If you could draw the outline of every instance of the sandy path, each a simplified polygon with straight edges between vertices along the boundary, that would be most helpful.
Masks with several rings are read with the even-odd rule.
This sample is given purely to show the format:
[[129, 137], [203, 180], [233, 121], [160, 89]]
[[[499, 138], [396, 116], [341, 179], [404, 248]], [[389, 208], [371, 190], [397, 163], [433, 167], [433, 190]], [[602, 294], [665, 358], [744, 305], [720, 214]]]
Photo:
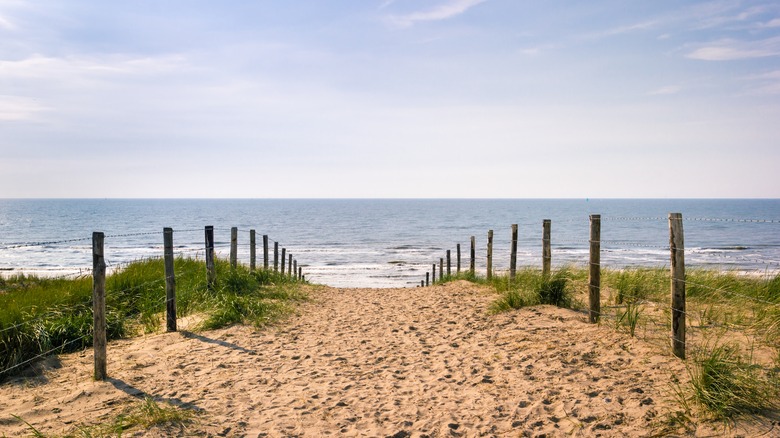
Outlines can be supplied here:
[[43, 432], [66, 432], [81, 423], [93, 423], [113, 418], [125, 407], [146, 396], [199, 411], [198, 421], [185, 430], [149, 431], [149, 437], [175, 432], [184, 435], [239, 436], [390, 436], [395, 437], [492, 436], [648, 436], [669, 414], [679, 409], [670, 396], [670, 375], [686, 376], [684, 364], [659, 350], [611, 328], [586, 324], [581, 314], [546, 306], [491, 316], [486, 311], [495, 294], [463, 282], [444, 286], [413, 289], [314, 289], [311, 301], [301, 305], [300, 316], [261, 332], [243, 326], [197, 334], [163, 334], [109, 344], [109, 382], [91, 382], [91, 353], [62, 355], [61, 367], [46, 372], [46, 378], [34, 385], [19, 380], [0, 386], [0, 430], [10, 437], [26, 433], [26, 428], [10, 417], [17, 414]]

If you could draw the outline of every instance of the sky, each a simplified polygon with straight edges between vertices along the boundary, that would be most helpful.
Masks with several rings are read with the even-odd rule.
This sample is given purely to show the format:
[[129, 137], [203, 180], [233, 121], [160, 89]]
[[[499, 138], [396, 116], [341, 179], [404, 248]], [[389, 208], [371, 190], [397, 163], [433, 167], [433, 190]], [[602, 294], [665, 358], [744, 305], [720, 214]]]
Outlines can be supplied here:
[[0, 198], [776, 198], [780, 197], [780, 1], [677, 1], [373, 0], [289, 0], [267, 1], [142, 0], [111, 2], [100, 0], [0, 0]]

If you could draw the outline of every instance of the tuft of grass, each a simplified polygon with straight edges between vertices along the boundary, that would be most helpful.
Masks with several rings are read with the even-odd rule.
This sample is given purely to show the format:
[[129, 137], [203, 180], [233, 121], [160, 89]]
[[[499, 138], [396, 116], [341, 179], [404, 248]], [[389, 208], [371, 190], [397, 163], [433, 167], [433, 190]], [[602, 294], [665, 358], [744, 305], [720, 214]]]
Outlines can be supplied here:
[[[23, 371], [13, 367], [46, 352], [59, 353], [77, 351], [92, 345], [92, 278], [53, 279], [30, 276], [18, 276], [4, 279], [0, 296], [0, 379]], [[304, 299], [297, 280], [273, 271], [259, 270], [252, 272], [246, 266], [240, 265], [233, 270], [225, 260], [216, 260], [217, 282], [213, 291], [207, 289], [205, 262], [180, 257], [175, 259], [177, 312], [179, 317], [201, 312], [207, 318], [203, 328], [217, 328], [236, 323], [248, 323], [261, 326], [288, 312], [287, 302]], [[107, 336], [109, 340], [130, 337], [140, 332], [150, 333], [162, 330], [166, 308], [164, 262], [160, 258], [134, 262], [107, 277], [106, 288]]]
[[566, 268], [558, 270], [549, 276], [545, 276], [541, 271], [528, 268], [517, 271], [515, 279], [510, 281], [509, 276], [494, 276], [488, 284], [492, 285], [501, 295], [491, 306], [492, 312], [500, 312], [523, 307], [542, 304], [548, 304], [566, 308], [572, 307], [574, 303], [573, 293], [569, 287], [570, 270]]
[[634, 302], [628, 302], [623, 311], [616, 309], [616, 328], [624, 327], [628, 329], [630, 336], [634, 337], [641, 313], [641, 306]]
[[203, 330], [210, 330], [241, 323], [261, 327], [279, 318], [288, 312], [287, 302], [304, 299], [303, 295], [293, 285], [298, 282], [294, 279], [275, 271], [257, 271], [251, 272], [246, 266], [240, 265], [233, 269], [224, 261], [218, 261], [217, 266], [217, 282], [215, 286], [216, 290], [213, 294], [204, 298], [207, 317], [198, 327]]
[[554, 305], [558, 307], [571, 308], [573, 301], [572, 293], [567, 288], [568, 279], [569, 273], [568, 269], [562, 269], [553, 273], [553, 276], [542, 276], [539, 284], [536, 289], [540, 304], [547, 304]]
[[85, 424], [76, 425], [70, 432], [63, 435], [47, 435], [41, 432], [25, 420], [17, 416], [12, 416], [26, 425], [31, 436], [38, 438], [74, 438], [78, 437], [85, 438], [121, 437], [126, 432], [131, 432], [135, 429], [143, 429], [147, 430], [154, 427], [161, 427], [168, 434], [182, 435], [184, 426], [193, 421], [196, 414], [192, 411], [158, 403], [152, 398], [147, 396], [144, 400], [116, 417], [105, 423], [89, 425]]
[[495, 313], [499, 313], [533, 305], [537, 303], [533, 295], [526, 292], [522, 292], [517, 290], [507, 290], [501, 294], [501, 296], [492, 303], [490, 307], [491, 312]]
[[622, 304], [627, 301], [634, 301], [650, 299], [655, 300], [663, 299], [664, 293], [668, 293], [669, 285], [669, 274], [668, 270], [648, 268], [634, 268], [625, 270], [613, 271], [606, 270], [602, 274], [602, 282], [617, 290], [614, 300], [615, 304]]
[[26, 425], [30, 432], [30, 435], [36, 438], [46, 438], [46, 435], [42, 433], [33, 426], [31, 424], [20, 417], [15, 415], [12, 415], [12, 417]]
[[274, 320], [283, 314], [286, 308], [279, 301], [264, 300], [256, 294], [233, 294], [227, 293], [216, 295], [209, 305], [212, 309], [209, 315], [198, 327], [202, 330], [211, 330], [236, 324], [247, 323], [260, 327]]
[[127, 417], [129, 423], [135, 425], [139, 425], [147, 429], [151, 427], [176, 424], [180, 425], [191, 421], [193, 416], [193, 412], [189, 410], [181, 409], [170, 406], [162, 406], [150, 397], [146, 397], [133, 413]]
[[732, 420], [739, 416], [756, 414], [780, 407], [780, 393], [776, 382], [772, 382], [770, 376], [758, 365], [753, 362], [751, 357], [746, 358], [741, 355], [738, 346], [734, 344], [721, 344], [710, 348], [706, 346], [694, 351], [692, 363], [688, 368], [691, 379], [691, 399], [716, 418], [725, 421]]

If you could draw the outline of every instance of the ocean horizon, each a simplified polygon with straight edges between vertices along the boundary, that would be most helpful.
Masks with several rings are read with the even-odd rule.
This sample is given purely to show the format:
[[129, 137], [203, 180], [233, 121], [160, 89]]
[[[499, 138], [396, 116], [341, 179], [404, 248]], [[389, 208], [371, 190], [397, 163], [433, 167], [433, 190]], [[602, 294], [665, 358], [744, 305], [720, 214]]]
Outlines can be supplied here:
[[[565, 199], [449, 198], [127, 198], [51, 198], [47, 199], [0, 199], [0, 272], [7, 276], [17, 273], [44, 273], [52, 276], [91, 268], [91, 235], [94, 230], [106, 233], [106, 258], [116, 267], [135, 260], [162, 255], [162, 228], [173, 227], [175, 248], [179, 254], [203, 257], [204, 226], [214, 225], [218, 257], [227, 257], [231, 226], [239, 229], [239, 261], [249, 263], [249, 230], [256, 230], [260, 246], [264, 234], [293, 255], [309, 281], [339, 287], [412, 287], [420, 284], [426, 273], [450, 250], [455, 271], [457, 244], [461, 247], [463, 270], [468, 268], [471, 235], [475, 237], [477, 272], [484, 272], [488, 229], [494, 232], [494, 269], [508, 270], [511, 224], [519, 224], [518, 266], [541, 267], [542, 220], [549, 219], [552, 224], [552, 262], [554, 267], [588, 264], [589, 215], [600, 214], [602, 222], [602, 267], [615, 269], [634, 266], [668, 266], [668, 213], [683, 213], [687, 266], [763, 273], [780, 271], [780, 200], [756, 198], [680, 199], [569, 198]], [[258, 264], [262, 263], [262, 247], [258, 249]]]

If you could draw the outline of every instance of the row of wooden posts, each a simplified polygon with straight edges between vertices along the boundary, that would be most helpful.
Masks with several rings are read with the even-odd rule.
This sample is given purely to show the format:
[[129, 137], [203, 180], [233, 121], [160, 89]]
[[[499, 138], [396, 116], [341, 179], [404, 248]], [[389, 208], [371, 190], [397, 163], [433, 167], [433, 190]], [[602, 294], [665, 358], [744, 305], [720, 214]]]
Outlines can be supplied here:
[[[672, 351], [678, 357], [685, 358], [685, 276], [682, 213], [670, 213], [668, 217], [670, 235], [671, 269]], [[106, 267], [104, 255], [104, 233], [96, 231], [93, 235], [93, 303], [94, 325], [93, 341], [95, 366], [94, 373], [95, 380], [103, 380], [107, 377], [106, 368], [106, 344], [105, 289]], [[600, 299], [601, 282], [600, 271], [601, 215], [595, 214], [590, 216], [589, 301], [589, 322], [598, 323], [601, 314]], [[171, 227], [163, 230], [166, 289], [166, 326], [168, 331], [176, 331], [176, 314], [173, 233]], [[205, 246], [208, 289], [213, 288], [216, 279], [213, 226], [205, 226]], [[543, 275], [549, 275], [551, 260], [550, 236], [551, 220], [543, 220]], [[289, 276], [304, 280], [302, 268], [297, 266], [297, 260], [282, 247], [281, 256], [281, 273], [285, 274], [285, 261], [288, 257], [287, 271]], [[512, 227], [512, 237], [510, 261], [510, 280], [515, 279], [518, 235], [518, 229], [515, 223]], [[231, 228], [230, 260], [231, 267], [235, 268], [237, 264], [237, 227]], [[493, 230], [488, 230], [487, 279], [492, 278], [493, 272], [492, 262]], [[255, 230], [250, 230], [250, 270], [256, 270], [256, 259]], [[269, 241], [267, 235], [263, 235], [263, 268], [269, 270]], [[475, 274], [475, 237], [471, 235], [470, 273]], [[279, 243], [274, 241], [274, 270], [279, 271]], [[447, 249], [447, 276], [451, 276], [451, 252]], [[460, 243], [457, 247], [457, 272], [460, 273], [461, 261]], [[439, 262], [439, 271], [443, 277], [445, 259], [441, 258]], [[429, 273], [426, 272], [426, 278], [420, 286], [429, 286]], [[433, 267], [433, 283], [436, 283], [436, 263]]]
[[[684, 238], [681, 213], [670, 213], [668, 217], [670, 237], [671, 295], [672, 347], [673, 355], [685, 359], [685, 310], [686, 306], [685, 290]], [[590, 323], [598, 323], [601, 315], [601, 268], [600, 255], [601, 233], [601, 216], [593, 213], [590, 217], [589, 253], [589, 303], [588, 318]], [[542, 276], [549, 276], [551, 271], [551, 220], [545, 218], [543, 222], [542, 245]], [[510, 264], [509, 275], [510, 281], [516, 279], [517, 259], [518, 225], [512, 224], [511, 229]], [[493, 275], [493, 229], [487, 232], [487, 248], [486, 277], [489, 281]], [[420, 286], [424, 287], [437, 282], [437, 264], [433, 262], [432, 271], [426, 273], [425, 280], [421, 280]], [[475, 236], [470, 236], [470, 274], [475, 276]], [[446, 251], [446, 277], [451, 277], [451, 249]], [[445, 279], [445, 256], [439, 259], [439, 280]], [[461, 270], [461, 246], [457, 243], [456, 248], [457, 263], [456, 268], [457, 275]]]
[[[107, 342], [105, 313], [106, 307], [105, 295], [106, 267], [104, 253], [105, 234], [101, 232], [94, 232], [92, 238], [93, 260], [93, 317], [94, 379], [105, 380], [107, 376], [106, 368], [107, 362], [106, 346]], [[177, 331], [176, 294], [176, 285], [174, 267], [173, 228], [164, 228], [163, 232], [165, 277], [166, 285], [166, 329], [170, 332]], [[274, 242], [273, 255], [273, 270], [297, 280], [306, 281], [301, 268], [291, 253], [288, 254], [285, 248], [281, 248], [281, 264], [279, 254], [279, 242]], [[205, 255], [208, 290], [213, 290], [216, 280], [214, 226], [205, 226]], [[229, 262], [232, 269], [237, 268], [238, 228], [233, 226], [231, 233]], [[250, 230], [250, 271], [256, 271], [256, 230]], [[263, 270], [270, 270], [269, 252], [269, 235], [263, 235]]]
[[[543, 249], [542, 253], [543, 267], [543, 275], [549, 275], [551, 270], [551, 249], [550, 245], [551, 225], [551, 220], [545, 219], [543, 222]], [[513, 224], [512, 229], [510, 263], [510, 279], [514, 280], [516, 276], [517, 260], [518, 228], [518, 224]], [[487, 259], [486, 276], [488, 280], [492, 278], [493, 272], [493, 230], [489, 230], [487, 244]], [[475, 236], [470, 236], [470, 261], [469, 270], [472, 275], [475, 275], [476, 243]], [[426, 272], [426, 279], [421, 281], [420, 286], [424, 287], [437, 282], [437, 264], [433, 262], [432, 271]], [[461, 246], [458, 242], [456, 245], [456, 274], [460, 274], [461, 270]], [[446, 250], [446, 276], [450, 278], [452, 269], [451, 250]], [[445, 256], [439, 259], [439, 280], [445, 279]]]

